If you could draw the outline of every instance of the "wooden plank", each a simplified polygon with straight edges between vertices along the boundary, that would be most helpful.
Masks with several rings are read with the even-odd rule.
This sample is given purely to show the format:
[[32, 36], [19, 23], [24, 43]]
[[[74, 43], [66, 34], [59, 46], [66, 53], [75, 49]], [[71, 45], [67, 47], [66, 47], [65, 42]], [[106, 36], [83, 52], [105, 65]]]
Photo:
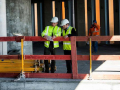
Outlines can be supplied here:
[[78, 79], [78, 70], [77, 61], [77, 57], [76, 44], [76, 38], [77, 37], [73, 36], [69, 39], [71, 39], [71, 50], [72, 64], [72, 69], [73, 79]]
[[[98, 61], [105, 60], [120, 60], [120, 55], [92, 55], [92, 60]], [[77, 55], [77, 60], [89, 60], [89, 55]]]
[[[4, 72], [10, 72], [11, 71], [12, 72], [17, 71], [21, 71], [23, 69], [19, 67], [13, 68], [15, 67], [1, 67], [0, 70], [0, 72], [6, 71]], [[30, 68], [29, 66], [28, 68], [24, 68], [24, 71], [35, 71], [35, 70], [36, 69], [37, 72], [38, 70], [39, 72], [39, 68]]]
[[98, 73], [100, 74], [92, 74], [92, 78], [95, 79], [97, 79], [102, 80], [100, 79], [109, 80], [120, 80], [120, 75], [118, 74], [102, 74]]
[[26, 73], [25, 76], [26, 74], [26, 78], [61, 78], [68, 79], [72, 79], [72, 74], [62, 73]]
[[[60, 73], [25, 73], [27, 79], [28, 78], [59, 78], [68, 79], [72, 79], [72, 74]], [[92, 79], [97, 80], [102, 80], [100, 79], [109, 80], [120, 80], [120, 75], [116, 74], [102, 74], [98, 73], [100, 74], [92, 74]], [[3, 78], [17, 78], [17, 76], [21, 73], [0, 73], [0, 77]], [[80, 74], [79, 72], [78, 77], [78, 79], [88, 79], [89, 75], [90, 74]]]
[[78, 79], [88, 79], [89, 78], [89, 74], [80, 74], [79, 72], [78, 77]]
[[0, 59], [19, 59], [20, 57], [20, 55], [0, 55]]
[[89, 60], [89, 55], [77, 55], [77, 60]]
[[15, 37], [0, 37], [0, 41], [15, 41]]
[[[90, 39], [91, 37], [92, 41], [120, 41], [120, 36], [119, 35], [117, 36], [96, 36], [98, 37], [92, 36], [76, 36], [76, 41], [88, 41], [89, 37]], [[46, 40], [40, 36], [24, 36], [24, 41], [48, 41]], [[0, 37], [0, 41], [16, 41], [16, 37]], [[71, 39], [69, 38], [64, 39], [63, 37], [56, 37], [58, 38], [54, 39], [54, 41], [68, 41]], [[20, 37], [22, 36], [17, 36]]]
[[120, 60], [120, 55], [93, 55], [92, 58], [92, 60]]
[[[48, 59], [57, 60], [71, 60], [71, 56], [69, 55], [24, 55], [24, 59], [27, 60], [42, 60], [40, 59], [45, 60], [50, 60]], [[96, 61], [101, 60], [120, 60], [120, 55], [92, 55], [92, 59], [94, 60], [98, 60]], [[0, 59], [9, 59], [7, 60], [12, 59], [14, 60], [15, 59], [18, 60], [16, 59], [20, 60], [19, 57], [21, 56], [17, 55], [0, 55]], [[77, 60], [89, 60], [89, 55], [77, 55]], [[1, 60], [0, 62], [2, 62]], [[11, 62], [10, 60], [9, 62]]]
[[76, 41], [88, 41], [89, 39], [90, 37], [92, 41], [120, 41], [120, 36], [96, 36], [98, 37], [94, 36], [77, 36], [76, 39]]
[[17, 76], [21, 73], [0, 73], [0, 77], [3, 78], [17, 78]]
[[47, 41], [47, 40], [40, 36], [25, 36], [24, 41]]
[[[25, 73], [26, 78], [59, 78], [68, 79], [72, 79], [72, 74], [60, 73]], [[9, 78], [13, 78], [17, 77], [20, 73], [0, 73], [0, 77], [4, 78], [3, 77]]]
[[26, 59], [31, 60], [29, 59], [34, 60], [42, 60], [40, 59], [45, 60], [71, 60], [71, 56], [69, 55], [25, 55], [25, 59], [28, 60]]

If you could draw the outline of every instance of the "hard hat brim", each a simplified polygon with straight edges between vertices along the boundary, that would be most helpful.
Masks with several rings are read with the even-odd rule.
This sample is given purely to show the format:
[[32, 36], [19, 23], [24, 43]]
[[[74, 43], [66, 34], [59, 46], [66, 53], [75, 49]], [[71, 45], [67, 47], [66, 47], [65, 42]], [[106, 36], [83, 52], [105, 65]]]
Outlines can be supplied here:
[[58, 22], [49, 21], [52, 23], [56, 23]]

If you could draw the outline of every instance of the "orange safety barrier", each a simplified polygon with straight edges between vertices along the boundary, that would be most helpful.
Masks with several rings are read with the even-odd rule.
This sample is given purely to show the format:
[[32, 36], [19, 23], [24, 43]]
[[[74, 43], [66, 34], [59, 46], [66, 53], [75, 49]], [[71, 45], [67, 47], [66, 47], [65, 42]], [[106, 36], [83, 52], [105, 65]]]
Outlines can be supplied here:
[[[76, 41], [89, 41], [90, 37], [91, 39], [91, 41], [120, 41], [120, 36], [96, 36], [98, 37], [92, 36], [73, 36], [70, 38], [64, 39], [63, 37], [59, 37], [53, 40], [56, 41], [71, 41], [71, 55], [24, 55], [24, 60], [28, 60], [29, 59], [33, 60], [40, 59], [38, 60], [42, 59], [46, 59], [63, 60], [71, 60], [72, 58], [72, 71], [74, 71], [70, 74], [64, 73], [25, 73], [26, 77], [29, 78], [58, 78], [75, 79], [88, 79], [90, 75], [88, 74], [79, 74], [78, 71], [77, 61], [80, 60], [88, 60], [90, 59], [90, 55], [77, 55], [76, 48]], [[24, 41], [47, 41], [43, 38], [38, 36], [37, 37], [29, 36], [25, 36], [23, 37], [0, 37], [0, 42], [3, 41], [18, 41], [16, 42], [21, 41], [18, 39], [24, 39]], [[91, 56], [92, 60], [97, 60], [95, 61], [102, 60], [106, 60], [104, 59], [109, 60], [107, 59], [112, 60], [120, 60], [120, 55], [93, 55]], [[120, 79], [120, 75], [116, 74], [112, 75], [113, 74], [96, 74], [90, 73], [92, 74], [92, 78], [95, 79]], [[0, 55], [0, 59], [21, 59], [21, 55]], [[17, 77], [18, 75], [18, 73], [0, 73], [0, 77]]]

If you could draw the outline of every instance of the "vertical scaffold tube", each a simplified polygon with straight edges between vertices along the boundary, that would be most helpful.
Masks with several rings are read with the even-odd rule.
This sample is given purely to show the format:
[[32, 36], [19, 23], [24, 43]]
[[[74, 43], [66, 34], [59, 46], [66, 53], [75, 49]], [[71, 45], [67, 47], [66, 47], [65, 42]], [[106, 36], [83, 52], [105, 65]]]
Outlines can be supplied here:
[[24, 65], [23, 52], [23, 39], [21, 39], [21, 50], [22, 62], [22, 74], [24, 71]]
[[92, 74], [92, 48], [91, 37], [89, 40], [89, 44], [90, 48], [89, 46], [90, 50], [90, 68], [89, 75], [90, 73], [89, 79], [92, 79], [91, 72]]

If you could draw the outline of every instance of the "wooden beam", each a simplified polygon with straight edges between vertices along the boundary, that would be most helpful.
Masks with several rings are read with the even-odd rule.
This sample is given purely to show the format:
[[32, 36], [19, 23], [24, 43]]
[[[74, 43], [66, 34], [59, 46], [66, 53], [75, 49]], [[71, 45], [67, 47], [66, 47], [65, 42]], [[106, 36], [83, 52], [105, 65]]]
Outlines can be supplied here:
[[62, 1], [62, 19], [65, 19], [65, 3], [66, 2]]
[[37, 3], [34, 4], [34, 9], [35, 13], [34, 11], [35, 15], [35, 36], [38, 36], [38, 22], [37, 9]]
[[100, 26], [100, 0], [95, 0], [95, 5], [96, 17], [97, 24]]
[[85, 6], [85, 31], [87, 37], [88, 35], [88, 18], [87, 5], [87, 0], [84, 0]]
[[26, 61], [27, 59], [30, 60], [71, 60], [71, 56], [69, 55], [26, 55], [24, 56]]
[[[113, 4], [113, 0], [108, 0], [109, 12], [109, 32], [110, 36], [114, 35], [114, 13]], [[112, 44], [114, 44], [114, 42], [109, 42]]]
[[53, 17], [55, 17], [55, 1], [52, 1], [52, 7]]
[[77, 58], [76, 45], [76, 37], [75, 36], [70, 38], [71, 40], [71, 50], [72, 64], [72, 69], [73, 79], [78, 79], [78, 69], [77, 62]]

